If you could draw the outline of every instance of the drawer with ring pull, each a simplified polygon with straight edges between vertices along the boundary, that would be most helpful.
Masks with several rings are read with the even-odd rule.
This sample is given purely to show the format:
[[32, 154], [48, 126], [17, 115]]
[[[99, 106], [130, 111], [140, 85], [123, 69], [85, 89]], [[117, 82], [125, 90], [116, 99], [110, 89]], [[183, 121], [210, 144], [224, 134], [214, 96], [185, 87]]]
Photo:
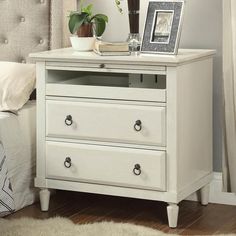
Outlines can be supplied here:
[[102, 146], [98, 145], [75, 144], [71, 143], [51, 142], [46, 142], [46, 174], [48, 179], [59, 179], [82, 182], [94, 183], [118, 186], [124, 186], [136, 188], [149, 189], [164, 191], [166, 190], [166, 156], [164, 151], [160, 151], [137, 149]]
[[158, 146], [166, 146], [166, 107], [136, 105], [101, 103], [84, 102], [64, 101], [58, 101], [48, 100], [46, 104], [46, 134], [48, 137], [72, 139], [76, 139], [100, 141], [108, 142], [123, 143]]

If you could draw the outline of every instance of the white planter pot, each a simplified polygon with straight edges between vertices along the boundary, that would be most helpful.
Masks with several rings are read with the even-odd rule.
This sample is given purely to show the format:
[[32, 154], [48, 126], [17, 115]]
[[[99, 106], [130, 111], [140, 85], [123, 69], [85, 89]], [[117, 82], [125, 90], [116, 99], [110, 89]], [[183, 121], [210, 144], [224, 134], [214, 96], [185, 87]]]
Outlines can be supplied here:
[[93, 50], [95, 41], [96, 40], [95, 37], [81, 37], [73, 36], [71, 37], [70, 38], [71, 44], [74, 50], [79, 51], [89, 51]]

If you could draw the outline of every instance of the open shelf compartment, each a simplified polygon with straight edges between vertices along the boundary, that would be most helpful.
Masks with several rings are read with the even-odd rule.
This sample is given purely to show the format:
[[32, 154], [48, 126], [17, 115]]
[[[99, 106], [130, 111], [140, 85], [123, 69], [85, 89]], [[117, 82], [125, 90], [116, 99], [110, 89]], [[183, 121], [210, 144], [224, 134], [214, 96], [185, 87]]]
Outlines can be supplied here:
[[48, 73], [46, 87], [46, 96], [58, 96], [88, 98], [107, 99], [124, 100], [139, 101], [162, 102], [166, 101], [166, 75], [153, 75], [139, 74], [117, 73], [89, 72], [66, 71], [48, 70]]

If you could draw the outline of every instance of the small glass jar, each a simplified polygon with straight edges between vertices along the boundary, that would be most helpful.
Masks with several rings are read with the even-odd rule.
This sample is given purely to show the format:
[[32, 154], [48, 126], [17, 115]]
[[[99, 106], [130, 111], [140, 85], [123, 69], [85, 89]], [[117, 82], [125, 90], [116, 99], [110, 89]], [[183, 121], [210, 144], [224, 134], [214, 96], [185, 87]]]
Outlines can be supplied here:
[[127, 40], [129, 46], [129, 50], [131, 53], [132, 54], [138, 54], [140, 50], [141, 40], [140, 34], [138, 33], [129, 33]]

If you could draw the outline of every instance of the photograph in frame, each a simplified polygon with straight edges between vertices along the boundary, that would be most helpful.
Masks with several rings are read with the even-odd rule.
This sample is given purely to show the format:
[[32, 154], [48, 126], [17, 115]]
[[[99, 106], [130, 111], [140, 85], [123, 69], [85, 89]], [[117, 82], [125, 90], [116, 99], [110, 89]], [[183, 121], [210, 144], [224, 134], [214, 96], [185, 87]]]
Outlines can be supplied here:
[[154, 0], [149, 2], [149, 4], [147, 13], [145, 26], [144, 30], [142, 43], [141, 50], [142, 53], [173, 54], [177, 54], [181, 30], [182, 26], [184, 6], [184, 0], [172, 1]]

